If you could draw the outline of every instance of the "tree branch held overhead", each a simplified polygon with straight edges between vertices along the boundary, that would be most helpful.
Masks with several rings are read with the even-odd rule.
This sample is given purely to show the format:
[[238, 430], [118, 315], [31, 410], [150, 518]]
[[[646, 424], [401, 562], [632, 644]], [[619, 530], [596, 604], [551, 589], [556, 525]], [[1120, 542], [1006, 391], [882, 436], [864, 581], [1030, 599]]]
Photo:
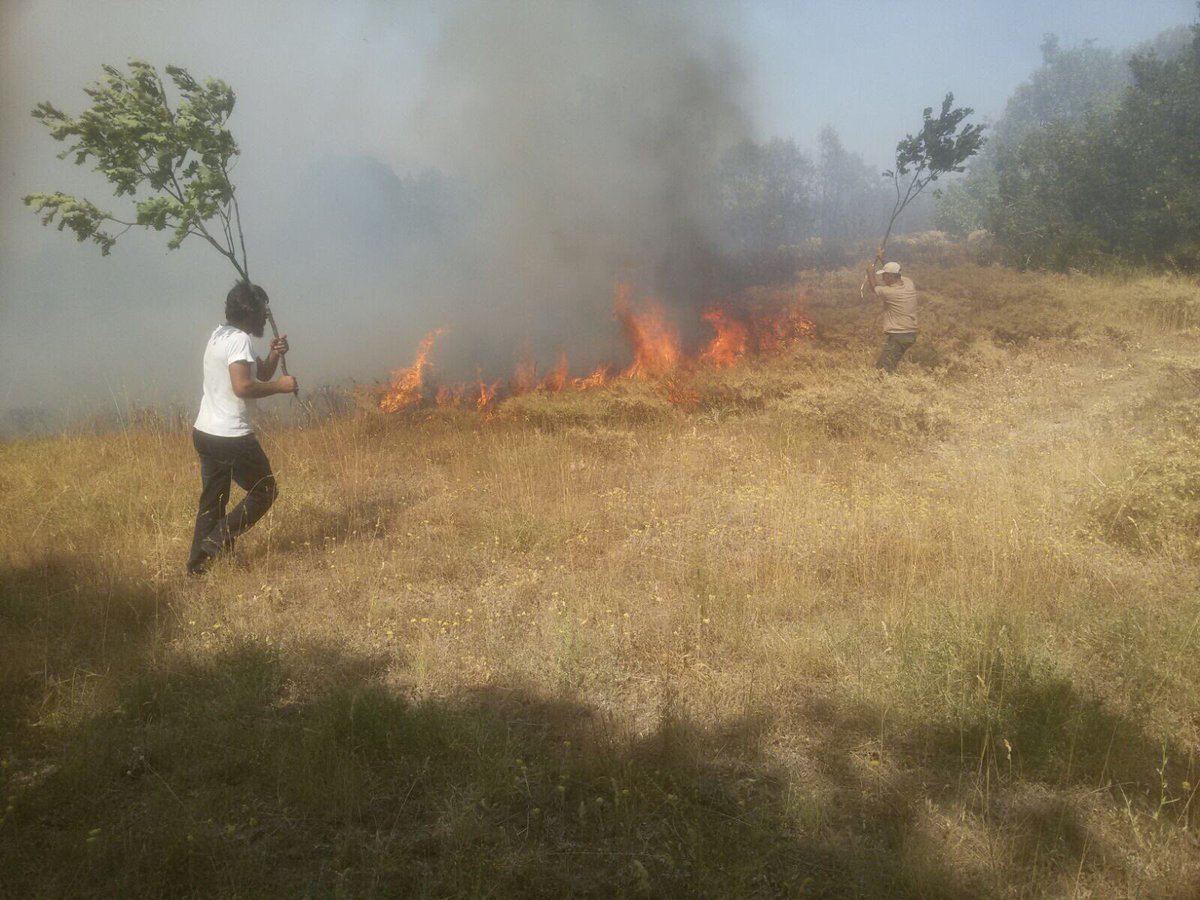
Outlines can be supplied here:
[[[76, 118], [45, 101], [31, 114], [49, 128], [53, 139], [70, 144], [58, 158], [72, 157], [78, 166], [89, 162], [112, 185], [116, 198], [129, 197], [133, 205], [130, 215], [119, 217], [88, 200], [57, 192], [28, 194], [23, 202], [41, 215], [43, 224], [70, 229], [80, 241], [92, 239], [106, 256], [122, 233], [108, 230], [109, 223], [172, 232], [167, 248], [176, 250], [188, 236], [200, 236], [232, 264], [242, 280], [249, 280], [245, 241], [234, 187], [227, 173], [240, 151], [226, 124], [237, 100], [231, 87], [219, 79], [196, 80], [183, 68], [169, 65], [164, 68], [180, 99], [173, 110], [163, 80], [153, 66], [141, 60], [129, 60], [127, 72], [106, 64], [104, 78], [84, 89], [93, 104]], [[216, 218], [219, 228], [211, 229], [205, 224]]]
[[959, 129], [965, 118], [974, 112], [971, 108], [952, 109], [953, 93], [946, 93], [938, 118], [933, 118], [933, 107], [923, 110], [923, 128], [915, 135], [908, 135], [897, 144], [895, 169], [882, 173], [884, 177], [891, 178], [895, 187], [896, 199], [881, 245], [885, 247], [895, 222], [906, 206], [930, 184], [944, 174], [964, 171], [966, 161], [980, 150], [984, 142], [982, 125], [966, 125]]

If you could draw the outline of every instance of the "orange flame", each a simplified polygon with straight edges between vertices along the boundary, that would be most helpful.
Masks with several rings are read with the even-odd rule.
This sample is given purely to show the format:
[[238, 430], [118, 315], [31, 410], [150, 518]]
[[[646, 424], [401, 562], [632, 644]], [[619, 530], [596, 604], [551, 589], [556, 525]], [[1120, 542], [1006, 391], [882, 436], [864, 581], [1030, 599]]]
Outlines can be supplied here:
[[441, 328], [426, 335], [419, 344], [415, 361], [410, 367], [393, 370], [389, 387], [379, 401], [379, 408], [385, 412], [395, 412], [420, 402], [424, 392], [424, 374], [429, 356], [436, 338], [445, 333], [447, 329]]
[[719, 368], [733, 366], [746, 354], [749, 348], [750, 330], [746, 324], [733, 318], [723, 310], [715, 308], [703, 313], [702, 318], [712, 326], [716, 334], [705, 350], [701, 354], [701, 360]]
[[577, 378], [572, 380], [572, 387], [579, 391], [583, 391], [602, 386], [608, 382], [609, 376], [609, 366], [600, 366], [589, 375], [582, 378]]
[[752, 327], [757, 352], [761, 354], [779, 354], [791, 348], [800, 340], [812, 336], [814, 329], [813, 323], [804, 313], [804, 296], [801, 292], [791, 304], [770, 314], [761, 311], [752, 318]]
[[547, 375], [543, 380], [540, 386], [544, 389], [551, 392], [557, 392], [563, 390], [567, 383], [569, 372], [568, 362], [566, 353], [560, 353], [557, 364]]
[[[713, 337], [694, 357], [686, 358], [679, 335], [659, 303], [650, 298], [641, 312], [633, 310], [631, 285], [618, 282], [614, 292], [615, 315], [633, 353], [633, 362], [617, 376], [609, 365], [601, 365], [586, 377], [571, 377], [567, 356], [561, 352], [554, 367], [539, 379], [535, 361], [523, 357], [510, 380], [486, 383], [481, 372], [473, 383], [436, 387], [433, 398], [436, 405], [490, 412], [502, 399], [536, 391], [584, 391], [605, 385], [614, 377], [633, 378], [653, 377], [662, 383], [670, 402], [693, 409], [701, 400], [689, 374], [691, 364], [700, 363], [720, 368], [733, 366], [754, 355], [780, 355], [814, 332], [814, 325], [804, 314], [802, 293], [789, 303], [781, 303], [776, 295], [757, 303], [739, 302], [736, 311], [719, 307], [710, 308], [701, 317], [713, 328]], [[379, 399], [379, 409], [393, 413], [423, 403], [433, 388], [427, 387], [428, 361], [436, 338], [448, 331], [444, 328], [431, 332], [420, 343], [412, 366], [392, 371], [390, 384]]]
[[488, 409], [496, 397], [500, 387], [500, 382], [496, 382], [490, 385], [486, 384], [481, 377], [478, 381], [478, 391], [475, 403], [475, 407], [477, 411], [482, 412]]
[[678, 332], [667, 322], [664, 311], [658, 303], [652, 302], [648, 309], [640, 314], [633, 312], [630, 303], [630, 286], [620, 282], [616, 288], [614, 301], [616, 314], [624, 334], [629, 341], [634, 352], [634, 360], [630, 367], [623, 373], [625, 377], [642, 377], [671, 370], [677, 366], [682, 356]]

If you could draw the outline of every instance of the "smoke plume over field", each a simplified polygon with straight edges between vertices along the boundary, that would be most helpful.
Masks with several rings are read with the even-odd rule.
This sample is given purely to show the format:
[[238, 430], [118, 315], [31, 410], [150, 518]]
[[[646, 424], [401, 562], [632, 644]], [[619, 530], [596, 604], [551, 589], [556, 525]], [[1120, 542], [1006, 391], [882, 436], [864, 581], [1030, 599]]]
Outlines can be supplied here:
[[722, 151], [749, 135], [743, 71], [713, 4], [671, 4], [556, 2], [520, 4], [465, 3], [451, 15], [432, 60], [410, 131], [421, 156], [448, 174], [464, 197], [464, 210], [443, 251], [444, 269], [431, 269], [441, 322], [453, 329], [445, 344], [470, 365], [507, 366], [516, 352], [543, 359], [563, 348], [576, 355], [611, 354], [620, 334], [612, 318], [613, 284], [618, 277], [657, 294], [669, 307], [698, 307], [721, 290], [715, 164]]

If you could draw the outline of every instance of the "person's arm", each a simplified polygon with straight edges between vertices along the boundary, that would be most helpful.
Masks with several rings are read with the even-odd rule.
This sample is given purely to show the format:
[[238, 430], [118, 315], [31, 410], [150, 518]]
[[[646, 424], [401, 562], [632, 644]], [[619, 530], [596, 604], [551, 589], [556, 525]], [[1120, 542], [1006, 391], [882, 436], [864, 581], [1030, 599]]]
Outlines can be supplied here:
[[289, 349], [286, 334], [272, 340], [269, 355], [265, 360], [257, 359], [256, 373], [257, 379], [261, 382], [269, 381], [273, 377], [280, 359]]
[[877, 285], [875, 273], [884, 263], [885, 259], [884, 245], [880, 245], [878, 249], [874, 260], [874, 264], [868, 267], [866, 282], [870, 289], [871, 293], [875, 293], [875, 289]]
[[868, 265], [866, 272], [866, 279], [867, 285], [871, 294], [875, 293], [876, 284], [875, 267], [878, 263], [872, 265]]
[[231, 384], [234, 394], [243, 399], [256, 399], [279, 394], [294, 393], [299, 389], [295, 376], [283, 376], [273, 381], [256, 381], [252, 376], [250, 363], [246, 361], [237, 361], [229, 364]]

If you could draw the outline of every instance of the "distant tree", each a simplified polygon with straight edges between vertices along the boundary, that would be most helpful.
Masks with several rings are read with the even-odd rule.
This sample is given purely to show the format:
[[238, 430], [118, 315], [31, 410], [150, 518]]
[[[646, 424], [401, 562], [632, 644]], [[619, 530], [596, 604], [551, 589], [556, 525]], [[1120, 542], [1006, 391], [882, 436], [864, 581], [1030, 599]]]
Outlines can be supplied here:
[[1124, 199], [1125, 225], [1114, 239], [1114, 250], [1122, 257], [1136, 261], [1166, 261], [1191, 269], [1200, 268], [1200, 25], [1196, 25], [1192, 45], [1171, 59], [1161, 59], [1152, 54], [1136, 56], [1131, 62], [1133, 81], [1114, 120], [1122, 156], [1118, 159], [1109, 158], [1114, 181], [1120, 172], [1123, 191], [1109, 200], [1109, 209], [1117, 198]]
[[798, 243], [813, 234], [815, 220], [812, 198], [815, 170], [811, 159], [791, 140], [775, 138], [764, 144], [745, 141], [728, 152], [721, 162], [718, 177], [728, 243], [738, 253], [772, 252]]
[[[58, 230], [70, 229], [79, 241], [91, 239], [107, 256], [120, 236], [133, 227], [172, 231], [167, 248], [176, 250], [188, 236], [202, 239], [231, 263], [242, 280], [250, 281], [245, 241], [236, 191], [229, 173], [240, 151], [226, 124], [237, 100], [231, 87], [219, 79], [195, 80], [185, 69], [169, 65], [164, 68], [180, 97], [173, 109], [164, 82], [154, 67], [142, 60], [130, 60], [127, 73], [111, 65], [102, 66], [106, 76], [85, 89], [93, 105], [75, 118], [46, 102], [39, 103], [32, 115], [48, 127], [54, 140], [71, 143], [58, 158], [73, 157], [77, 166], [89, 162], [113, 186], [115, 197], [130, 197], [133, 209], [121, 216], [101, 208], [91, 201], [59, 192], [28, 194], [23, 200], [49, 225], [57, 221]], [[273, 332], [277, 333], [274, 320], [268, 311]]]
[[1002, 149], [997, 156], [995, 194], [987, 199], [990, 226], [1010, 262], [1023, 267], [1048, 267], [1060, 269], [1095, 261], [1108, 250], [1093, 213], [1108, 202], [1103, 196], [1102, 170], [1093, 154], [1093, 132], [1103, 120], [1097, 119], [1090, 123], [1056, 123], [1030, 132], [1020, 144]]
[[1112, 49], [1096, 47], [1090, 40], [1078, 47], [1063, 49], [1056, 35], [1047, 34], [1041, 46], [1043, 64], [1026, 81], [1019, 85], [1007, 101], [1004, 114], [992, 129], [991, 142], [996, 150], [1018, 145], [1029, 132], [1054, 124], [1079, 122], [1089, 115], [1109, 114], [1115, 111], [1131, 79], [1126, 59]]
[[993, 157], [979, 159], [971, 166], [964, 177], [948, 181], [944, 186], [933, 192], [934, 202], [934, 227], [957, 237], [964, 237], [972, 232], [988, 227], [988, 203], [997, 196], [997, 173]]
[[1063, 48], [1055, 35], [1047, 33], [1041, 46], [1042, 64], [1009, 97], [1003, 114], [991, 128], [988, 141], [963, 178], [953, 179], [935, 193], [937, 228], [963, 236], [971, 231], [990, 227], [989, 212], [998, 199], [999, 177], [998, 167], [1002, 156], [1010, 162], [1025, 137], [1053, 126], [1082, 126], [1086, 119], [1114, 115], [1133, 80], [1130, 61], [1139, 54], [1168, 59], [1180, 53], [1190, 42], [1190, 31], [1184, 26], [1165, 31], [1136, 50], [1119, 52], [1086, 42], [1078, 47]]
[[834, 128], [827, 125], [818, 136], [819, 159], [816, 174], [816, 228], [821, 240], [837, 244], [852, 240], [868, 238], [876, 223], [885, 210], [889, 201], [880, 189], [876, 173], [856, 154], [848, 152]]
[[989, 225], [1010, 261], [1024, 266], [1064, 268], [1118, 259], [1139, 264], [1168, 264], [1187, 269], [1200, 268], [1200, 29], [1191, 44], [1165, 60], [1152, 50], [1130, 58], [1130, 83], [1114, 109], [1095, 109], [1079, 119], [1031, 128], [1019, 142], [1001, 147], [994, 157], [995, 193], [987, 199]]

